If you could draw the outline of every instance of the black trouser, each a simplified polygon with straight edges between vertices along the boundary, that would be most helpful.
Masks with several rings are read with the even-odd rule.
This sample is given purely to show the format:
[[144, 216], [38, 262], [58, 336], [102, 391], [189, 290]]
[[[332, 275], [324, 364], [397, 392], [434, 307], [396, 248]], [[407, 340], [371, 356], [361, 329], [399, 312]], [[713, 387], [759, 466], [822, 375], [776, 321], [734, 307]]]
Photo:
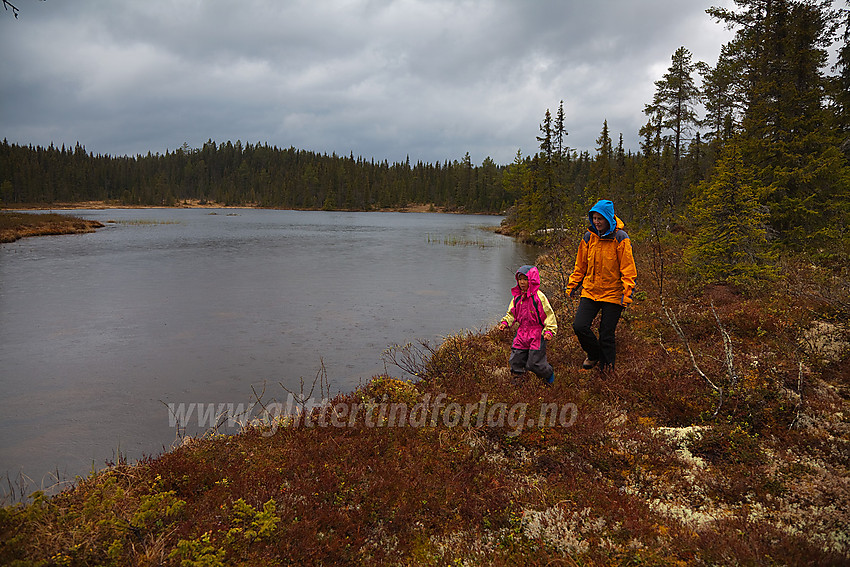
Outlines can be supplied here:
[[[588, 298], [582, 297], [578, 306], [573, 324], [573, 328], [582, 348], [587, 354], [588, 360], [599, 361], [601, 366], [613, 366], [616, 358], [615, 330], [624, 306], [614, 303], [594, 301]], [[602, 314], [599, 329], [599, 337], [596, 336], [591, 328], [592, 323], [601, 309]]]

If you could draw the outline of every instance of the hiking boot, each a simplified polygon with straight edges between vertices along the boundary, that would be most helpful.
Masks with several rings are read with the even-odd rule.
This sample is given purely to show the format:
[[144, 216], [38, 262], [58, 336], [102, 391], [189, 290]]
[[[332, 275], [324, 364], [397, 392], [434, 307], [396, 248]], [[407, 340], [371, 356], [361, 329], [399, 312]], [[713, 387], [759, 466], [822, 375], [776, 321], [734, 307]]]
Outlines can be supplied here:
[[582, 368], [586, 370], [588, 370], [592, 369], [598, 364], [598, 360], [591, 360], [587, 357], [582, 364]]
[[544, 385], [547, 386], [552, 386], [554, 383], [555, 378], [554, 371], [548, 378], [544, 379]]

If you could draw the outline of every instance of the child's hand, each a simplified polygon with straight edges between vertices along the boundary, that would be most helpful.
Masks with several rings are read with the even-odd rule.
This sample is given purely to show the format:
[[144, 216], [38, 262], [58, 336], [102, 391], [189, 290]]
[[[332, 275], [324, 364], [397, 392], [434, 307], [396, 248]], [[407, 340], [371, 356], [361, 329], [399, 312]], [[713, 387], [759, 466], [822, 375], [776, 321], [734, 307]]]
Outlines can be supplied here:
[[543, 334], [544, 339], [548, 340], [546, 341], [551, 341], [554, 337], [554, 336], [551, 331], [545, 331]]
[[501, 331], [503, 331], [509, 328], [509, 326], [506, 321], [501, 321], [498, 326], [498, 330]]

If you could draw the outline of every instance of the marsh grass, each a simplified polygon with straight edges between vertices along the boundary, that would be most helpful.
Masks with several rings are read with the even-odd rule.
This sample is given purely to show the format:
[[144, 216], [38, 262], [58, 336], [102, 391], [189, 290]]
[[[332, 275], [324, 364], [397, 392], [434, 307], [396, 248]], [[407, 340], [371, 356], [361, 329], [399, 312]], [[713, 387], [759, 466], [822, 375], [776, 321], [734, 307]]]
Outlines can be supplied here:
[[[475, 402], [486, 392], [489, 404], [575, 403], [580, 413], [571, 427], [527, 427], [515, 436], [505, 427], [368, 427], [363, 409], [350, 427], [318, 427], [296, 423], [269, 435], [268, 425], [256, 421], [237, 434], [188, 439], [173, 451], [129, 465], [121, 462], [77, 481], [72, 488], [50, 499], [36, 491], [25, 504], [0, 509], [0, 563], [97, 565], [448, 564], [485, 565], [835, 565], [850, 562], [848, 465], [850, 363], [846, 357], [827, 361], [800, 348], [800, 334], [816, 320], [835, 320], [836, 306], [811, 295], [744, 297], [727, 287], [696, 290], [687, 283], [669, 281], [668, 298], [701, 368], [726, 390], [717, 415], [715, 394], [697, 374], [677, 335], [664, 320], [652, 281], [645, 281], [646, 296], [628, 309], [618, 329], [618, 369], [607, 373], [579, 370], [582, 355], [570, 331], [570, 300], [556, 302], [561, 332], [550, 345], [549, 358], [556, 370], [556, 386], [547, 389], [531, 374], [515, 385], [505, 370], [511, 336], [495, 331], [453, 334], [437, 346], [403, 346], [391, 360], [418, 378], [411, 382], [383, 374], [329, 403], [415, 402], [439, 393], [460, 404]], [[725, 353], [714, 316], [730, 331], [737, 382], [726, 383]]]
[[499, 246], [499, 243], [497, 242], [474, 238], [473, 239], [465, 238], [453, 234], [447, 235], [434, 235], [430, 233], [427, 233], [425, 239], [427, 244], [441, 244], [447, 246], [471, 246], [483, 248]]
[[133, 219], [129, 220], [109, 220], [108, 222], [112, 224], [118, 224], [132, 226], [145, 226], [168, 225], [174, 225], [181, 224], [181, 222], [176, 220], [166, 220], [144, 219]]

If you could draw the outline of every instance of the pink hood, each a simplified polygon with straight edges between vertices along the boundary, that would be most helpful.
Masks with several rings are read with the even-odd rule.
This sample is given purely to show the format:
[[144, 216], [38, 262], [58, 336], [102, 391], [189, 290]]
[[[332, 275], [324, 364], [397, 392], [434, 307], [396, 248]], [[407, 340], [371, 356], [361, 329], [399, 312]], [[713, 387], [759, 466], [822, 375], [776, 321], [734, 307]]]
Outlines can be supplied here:
[[[524, 265], [517, 270], [515, 277], [518, 281], [518, 276], [521, 274], [528, 276], [529, 284], [526, 294], [527, 297], [535, 297], [540, 285], [540, 277], [538, 269], [536, 266]], [[511, 290], [514, 297], [519, 297], [522, 293], [518, 284]]]

